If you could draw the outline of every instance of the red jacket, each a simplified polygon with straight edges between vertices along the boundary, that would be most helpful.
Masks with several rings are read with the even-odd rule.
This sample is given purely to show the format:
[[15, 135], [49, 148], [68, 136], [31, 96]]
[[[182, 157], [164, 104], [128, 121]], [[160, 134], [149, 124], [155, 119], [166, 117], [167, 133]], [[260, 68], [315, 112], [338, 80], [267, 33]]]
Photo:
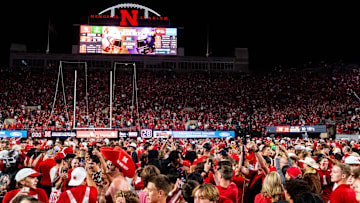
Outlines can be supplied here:
[[340, 184], [332, 193], [330, 199], [330, 203], [357, 203], [355, 191], [349, 187], [351, 186], [347, 184]]

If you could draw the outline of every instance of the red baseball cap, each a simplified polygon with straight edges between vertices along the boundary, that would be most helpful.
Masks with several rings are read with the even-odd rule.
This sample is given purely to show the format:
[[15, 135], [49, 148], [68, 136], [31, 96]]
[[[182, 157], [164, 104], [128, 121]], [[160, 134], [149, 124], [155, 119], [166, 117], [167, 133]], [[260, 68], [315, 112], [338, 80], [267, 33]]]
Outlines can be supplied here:
[[291, 166], [293, 167], [289, 167], [286, 172], [291, 178], [292, 179], [297, 179], [302, 178], [302, 174], [301, 170], [297, 167], [295, 166]]
[[62, 151], [67, 155], [68, 154], [73, 154], [74, 152], [72, 148], [70, 147], [65, 147], [65, 149], [64, 147]]
[[61, 151], [57, 153], [56, 154], [54, 159], [56, 160], [60, 160], [65, 158], [66, 156], [64, 152], [62, 151]]

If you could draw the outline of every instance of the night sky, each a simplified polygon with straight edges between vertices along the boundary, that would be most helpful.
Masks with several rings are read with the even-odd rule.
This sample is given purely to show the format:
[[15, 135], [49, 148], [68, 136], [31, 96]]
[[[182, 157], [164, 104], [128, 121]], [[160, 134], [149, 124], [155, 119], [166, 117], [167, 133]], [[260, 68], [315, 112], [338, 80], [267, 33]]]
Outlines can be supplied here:
[[8, 30], [5, 43], [1, 46], [3, 54], [1, 58], [2, 67], [8, 63], [10, 43], [26, 44], [29, 52], [40, 52], [45, 53], [47, 41], [47, 26], [50, 19], [55, 32], [51, 33], [50, 53], [71, 53], [71, 44], [78, 44], [78, 37], [73, 24], [87, 24], [88, 16], [99, 12], [109, 7], [122, 3], [136, 3], [149, 7], [162, 15], [170, 18], [170, 22], [173, 27], [184, 27], [182, 37], [179, 41], [179, 46], [185, 47], [185, 55], [198, 56], [206, 56], [206, 42], [207, 30], [209, 34], [211, 56], [233, 56], [234, 47], [249, 47], [250, 66], [259, 69], [267, 69], [279, 64], [291, 66], [309, 61], [335, 61], [341, 59], [352, 62], [360, 62], [360, 16], [355, 5], [341, 6], [337, 4], [333, 5], [296, 4], [290, 5], [285, 4], [261, 3], [250, 5], [241, 1], [217, 1], [220, 3], [213, 3], [209, 1], [169, 1], [124, 1], [102, 0], [96, 1], [92, 0], [86, 1], [79, 0], [41, 1], [24, 2], [12, 1], [6, 7], [2, 19], [2, 23]]

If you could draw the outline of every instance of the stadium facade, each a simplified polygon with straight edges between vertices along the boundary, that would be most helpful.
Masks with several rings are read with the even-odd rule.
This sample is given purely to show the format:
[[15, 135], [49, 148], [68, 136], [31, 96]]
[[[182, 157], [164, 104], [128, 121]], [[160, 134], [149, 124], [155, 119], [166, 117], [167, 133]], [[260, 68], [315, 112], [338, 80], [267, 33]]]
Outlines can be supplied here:
[[155, 70], [173, 69], [175, 71], [224, 71], [247, 72], [249, 71], [248, 64], [248, 52], [246, 48], [237, 48], [235, 51], [236, 53], [234, 57], [210, 57], [180, 56], [182, 55], [174, 56], [164, 56], [130, 55], [84, 55], [75, 53], [71, 54], [55, 54], [16, 52], [11, 52], [10, 55], [9, 68], [16, 68], [26, 67], [37, 68], [58, 68], [60, 61], [82, 62], [86, 61], [89, 68], [108, 68], [113, 67], [115, 62], [128, 63], [136, 63], [136, 67], [140, 69]]

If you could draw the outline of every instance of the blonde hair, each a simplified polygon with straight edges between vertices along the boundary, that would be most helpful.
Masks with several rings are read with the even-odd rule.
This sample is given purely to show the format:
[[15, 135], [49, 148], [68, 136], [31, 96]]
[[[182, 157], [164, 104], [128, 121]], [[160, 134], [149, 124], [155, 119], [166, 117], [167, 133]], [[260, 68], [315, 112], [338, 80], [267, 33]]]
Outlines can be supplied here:
[[138, 194], [135, 192], [130, 190], [126, 191], [123, 191], [121, 190], [116, 193], [115, 200], [120, 197], [124, 197], [126, 202], [129, 203], [139, 203], [140, 201]]
[[218, 202], [219, 201], [219, 197], [220, 195], [218, 189], [213, 185], [209, 183], [207, 184], [199, 185], [193, 190], [192, 195], [195, 199], [195, 194], [199, 191], [198, 195], [201, 195], [197, 197], [199, 198], [205, 198], [209, 200], [210, 201]]
[[262, 186], [261, 193], [265, 196], [271, 197], [273, 203], [274, 202], [280, 200], [282, 193], [281, 179], [280, 175], [276, 172], [270, 172], [265, 178]]
[[152, 165], [146, 165], [142, 171], [140, 175], [140, 176], [143, 180], [145, 187], [147, 186], [148, 180], [151, 178], [149, 177], [155, 176], [160, 174], [160, 171], [156, 166]]

